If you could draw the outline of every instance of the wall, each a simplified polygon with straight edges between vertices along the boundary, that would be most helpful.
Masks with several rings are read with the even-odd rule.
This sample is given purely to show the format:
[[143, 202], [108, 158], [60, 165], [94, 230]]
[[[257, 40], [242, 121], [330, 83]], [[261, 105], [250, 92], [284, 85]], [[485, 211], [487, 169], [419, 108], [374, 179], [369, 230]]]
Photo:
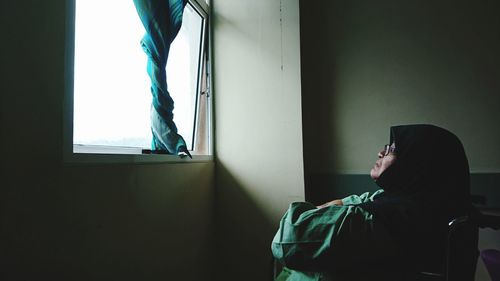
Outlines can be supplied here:
[[169, 279], [204, 280], [210, 273], [209, 253], [214, 252], [211, 247], [214, 163], [130, 165], [68, 165], [62, 162], [64, 79], [65, 26], [66, 0], [46, 1], [9, 1], [2, 3], [0, 28], [3, 39], [0, 45], [1, 67], [1, 144], [3, 148], [0, 189], [0, 280], [164, 280]]
[[[500, 113], [497, 109], [500, 104], [500, 51], [499, 20], [495, 13], [500, 9], [498, 1], [480, 0], [472, 5], [463, 1], [442, 1], [434, 2], [385, 0], [381, 2], [363, 1], [326, 1], [310, 3], [306, 1], [301, 2], [301, 30], [303, 103], [304, 111], [311, 115], [304, 119], [305, 154], [314, 155], [307, 163], [307, 169], [325, 172], [367, 173], [371, 166], [379, 147], [388, 141], [389, 125], [403, 123], [432, 123], [449, 128], [461, 138], [468, 153], [472, 172], [500, 172], [500, 149], [495, 149], [500, 140], [500, 131], [495, 129], [500, 120]], [[323, 137], [315, 139], [319, 131]], [[320, 141], [316, 146], [312, 141]]]
[[[500, 177], [500, 130], [496, 129], [500, 122], [500, 19], [497, 15], [500, 8], [500, 2], [487, 0], [474, 1], [402, 1], [390, 0], [376, 1], [361, 0], [357, 1], [300, 1], [302, 95], [306, 199], [313, 201], [325, 201], [331, 197], [378, 188], [368, 179], [368, 174], [382, 145], [388, 142], [390, 125], [410, 123], [431, 123], [445, 127], [457, 134], [462, 141], [468, 154], [472, 176], [472, 192], [487, 196], [491, 204], [500, 207], [498, 188]], [[482, 235], [483, 245], [494, 244], [492, 236]]]
[[254, 1], [236, 0], [214, 0], [213, 5], [215, 115], [216, 119], [216, 175], [217, 259], [215, 280], [269, 280], [271, 259], [270, 246], [272, 238], [278, 227], [277, 223], [291, 201], [303, 200], [303, 181], [300, 84], [299, 13], [297, 0], [258, 0]]

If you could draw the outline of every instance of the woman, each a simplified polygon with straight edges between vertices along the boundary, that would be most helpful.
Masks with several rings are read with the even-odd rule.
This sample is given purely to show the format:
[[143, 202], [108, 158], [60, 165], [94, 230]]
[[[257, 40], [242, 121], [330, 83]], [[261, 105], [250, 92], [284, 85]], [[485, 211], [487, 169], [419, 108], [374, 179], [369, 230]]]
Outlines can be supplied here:
[[339, 200], [334, 200], [317, 207], [307, 203], [293, 203], [281, 221], [279, 230], [273, 240], [272, 247], [273, 255], [286, 266], [278, 280], [419, 280], [421, 272], [442, 272], [444, 248], [447, 230], [447, 223], [453, 218], [467, 214], [471, 211], [468, 162], [462, 145], [458, 138], [447, 130], [431, 125], [406, 125], [391, 127], [390, 144], [378, 153], [378, 159], [369, 174], [382, 189], [372, 194], [355, 195]]

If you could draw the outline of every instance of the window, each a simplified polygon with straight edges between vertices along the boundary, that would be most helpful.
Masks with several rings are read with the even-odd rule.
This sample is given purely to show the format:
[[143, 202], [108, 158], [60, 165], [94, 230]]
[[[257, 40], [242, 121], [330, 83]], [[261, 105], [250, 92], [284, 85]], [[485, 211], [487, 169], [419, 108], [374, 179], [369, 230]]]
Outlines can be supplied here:
[[[140, 154], [143, 150], [150, 148], [152, 138], [150, 120], [150, 111], [152, 96], [150, 91], [151, 81], [146, 70], [147, 57], [140, 45], [140, 41], [145, 31], [132, 1], [114, 0], [75, 0], [73, 111], [72, 133], [73, 137], [73, 153]], [[208, 22], [207, 6], [205, 1], [190, 0], [185, 7], [181, 29], [171, 45], [167, 68], [167, 76], [168, 90], [174, 101], [174, 118], [179, 134], [183, 136], [192, 155], [210, 155], [210, 102], [209, 89]]]

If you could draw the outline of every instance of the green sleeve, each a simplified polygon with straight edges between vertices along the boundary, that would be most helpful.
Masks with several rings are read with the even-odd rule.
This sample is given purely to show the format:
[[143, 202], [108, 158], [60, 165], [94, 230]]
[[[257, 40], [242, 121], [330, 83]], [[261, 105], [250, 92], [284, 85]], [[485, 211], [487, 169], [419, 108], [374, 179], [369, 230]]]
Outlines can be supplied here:
[[285, 267], [277, 277], [274, 281], [324, 281], [329, 280], [324, 276], [320, 273], [316, 272], [304, 272], [292, 270], [288, 268]]
[[373, 201], [373, 198], [378, 195], [384, 192], [384, 189], [380, 189], [371, 194], [368, 192], [366, 192], [359, 196], [357, 195], [353, 195], [343, 198], [342, 201], [343, 205], [355, 205], [367, 202], [368, 201]]
[[296, 270], [313, 272], [330, 270], [364, 262], [369, 263], [394, 253], [394, 246], [390, 237], [381, 225], [374, 223], [372, 215], [355, 205], [345, 206], [331, 206], [319, 209], [310, 203], [302, 202], [291, 203], [288, 210], [280, 222], [280, 227], [272, 242], [272, 250], [274, 257], [287, 267]]

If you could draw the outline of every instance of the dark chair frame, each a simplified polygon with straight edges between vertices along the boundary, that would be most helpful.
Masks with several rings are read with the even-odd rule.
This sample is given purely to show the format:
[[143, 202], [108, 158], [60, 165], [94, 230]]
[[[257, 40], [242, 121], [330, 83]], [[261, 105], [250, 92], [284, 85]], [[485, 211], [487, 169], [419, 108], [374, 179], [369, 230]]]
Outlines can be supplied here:
[[[473, 281], [475, 272], [477, 259], [479, 255], [479, 252], [477, 248], [478, 238], [478, 228], [477, 223], [468, 216], [462, 216], [452, 219], [448, 224], [448, 230], [446, 238], [446, 243], [445, 247], [443, 272], [420, 272], [424, 279], [434, 280], [447, 281]], [[457, 256], [457, 244], [461, 248]]]

